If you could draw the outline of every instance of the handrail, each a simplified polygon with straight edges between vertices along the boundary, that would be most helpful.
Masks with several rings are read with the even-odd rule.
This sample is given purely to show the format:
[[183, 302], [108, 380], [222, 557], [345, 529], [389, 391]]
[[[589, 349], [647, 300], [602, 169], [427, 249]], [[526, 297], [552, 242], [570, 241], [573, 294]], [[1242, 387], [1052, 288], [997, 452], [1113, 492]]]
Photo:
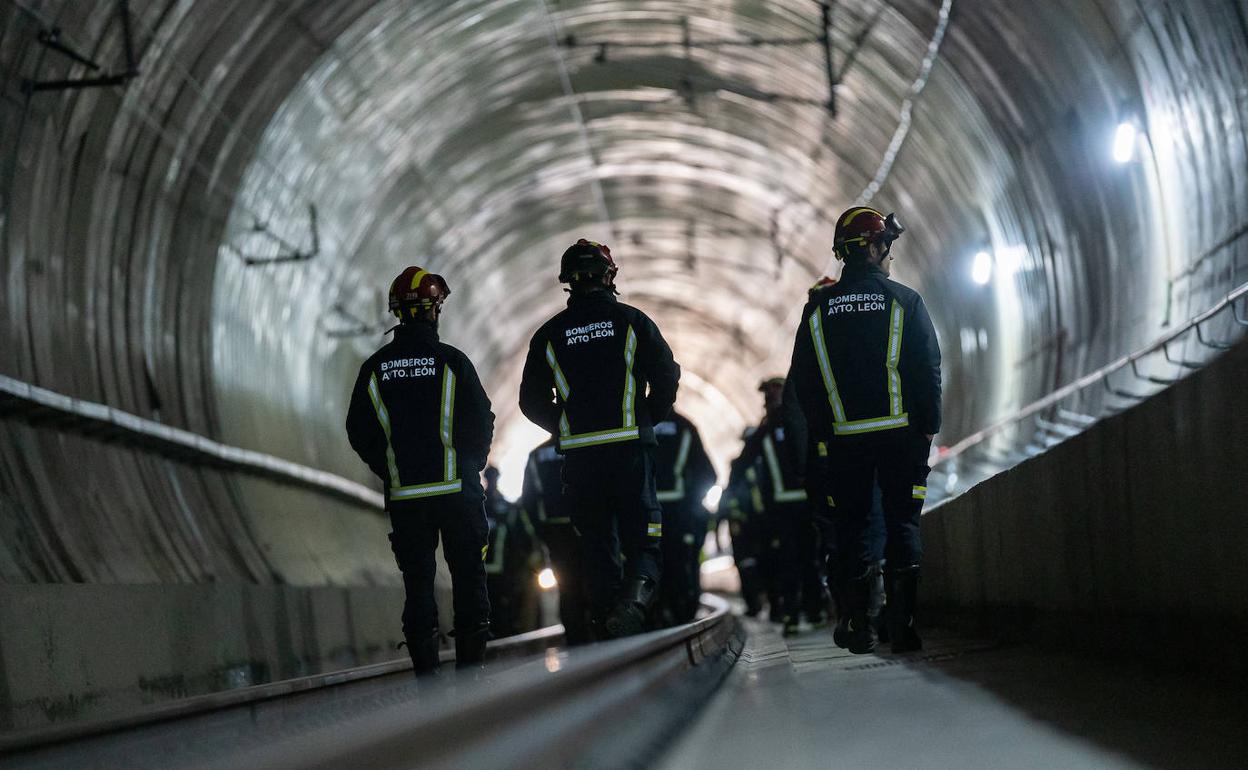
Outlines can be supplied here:
[[[1106, 381], [1109, 376], [1126, 367], [1135, 367], [1141, 358], [1164, 349], [1173, 341], [1195, 328], [1202, 344], [1219, 349], [1226, 349], [1222, 344], [1205, 340], [1199, 327], [1229, 307], [1234, 311], [1236, 321], [1243, 325], [1248, 325], [1245, 321], [1240, 319], [1236, 302], [1248, 295], [1248, 282], [1244, 282], [1206, 311], [1190, 319], [1188, 323], [1161, 336], [1129, 355], [1120, 358], [1060, 388], [1006, 417], [964, 438], [938, 454], [930, 463], [933, 467], [950, 461], [978, 445], [991, 436], [1056, 404], [1066, 398], [1098, 382]], [[1179, 365], [1194, 368], [1187, 362], [1175, 362]]]
[[62, 426], [86, 435], [99, 435], [108, 440], [124, 439], [131, 446], [168, 453], [175, 458], [238, 471], [307, 488], [378, 510], [384, 509], [384, 497], [379, 491], [341, 476], [263, 453], [221, 443], [190, 431], [159, 423], [107, 405], [75, 398], [0, 374], [0, 416], [16, 410], [10, 402], [18, 402], [36, 415], [25, 419], [36, 422], [50, 414], [69, 419]]

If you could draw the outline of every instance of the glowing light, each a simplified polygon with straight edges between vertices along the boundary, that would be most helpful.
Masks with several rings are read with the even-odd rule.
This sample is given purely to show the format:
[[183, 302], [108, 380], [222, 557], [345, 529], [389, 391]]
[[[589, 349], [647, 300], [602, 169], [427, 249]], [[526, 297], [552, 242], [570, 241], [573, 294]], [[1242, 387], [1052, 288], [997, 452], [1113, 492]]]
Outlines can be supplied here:
[[537, 579], [539, 587], [543, 590], [550, 590], [557, 586], [557, 580], [551, 568], [544, 568], [539, 572]]
[[512, 421], [500, 431], [501, 437], [496, 441], [498, 450], [491, 459], [500, 470], [499, 489], [506, 498], [513, 501], [519, 497], [522, 491], [524, 472], [529, 452], [536, 446], [549, 438], [549, 433], [523, 418]]
[[1018, 246], [999, 248], [995, 253], [995, 265], [1003, 274], [1012, 275], [1021, 270], [1028, 253], [1025, 247]]
[[554, 673], [561, 671], [562, 666], [560, 653], [554, 648], [548, 648], [545, 655], [545, 665], [547, 672]]
[[972, 279], [978, 284], [982, 285], [986, 284], [991, 280], [993, 265], [993, 258], [985, 251], [980, 251], [974, 256], [974, 260], [972, 268]]
[[723, 492], [722, 486], [714, 485], [708, 490], [703, 499], [703, 503], [710, 511], [716, 511]]
[[1138, 132], [1134, 122], [1124, 121], [1118, 125], [1114, 138], [1112, 152], [1113, 158], [1117, 163], [1124, 164], [1132, 160], [1136, 149]]
[[704, 575], [708, 575], [727, 570], [733, 568], [735, 562], [733, 556], [729, 555], [723, 555], [704, 561], [700, 566], [700, 573]]

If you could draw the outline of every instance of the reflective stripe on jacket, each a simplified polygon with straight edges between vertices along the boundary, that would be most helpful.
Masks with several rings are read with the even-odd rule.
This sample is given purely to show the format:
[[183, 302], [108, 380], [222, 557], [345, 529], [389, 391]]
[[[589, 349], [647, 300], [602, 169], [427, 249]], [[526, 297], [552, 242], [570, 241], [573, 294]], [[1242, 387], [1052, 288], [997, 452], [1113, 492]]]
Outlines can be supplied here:
[[847, 265], [839, 283], [816, 292], [803, 310], [801, 323], [797, 331], [790, 374], [811, 434], [816, 437], [856, 435], [911, 426], [926, 435], [939, 432], [941, 421], [941, 388], [940, 353], [935, 331], [921, 297], [911, 289], [888, 279], [878, 268], [863, 264]]
[[478, 497], [483, 496], [479, 479], [492, 440], [493, 418], [489, 401], [469, 360], [458, 350], [439, 341], [433, 326], [407, 323], [396, 330], [395, 338], [366, 360], [361, 368], [351, 396], [346, 425], [349, 442], [362, 459], [384, 482], [387, 503], [440, 496], [465, 491]]
[[612, 443], [637, 442], [654, 445], [653, 424], [664, 419], [674, 403], [680, 371], [665, 340], [653, 322], [640, 310], [619, 302], [606, 290], [570, 296], [568, 307], [544, 324], [533, 336], [524, 368], [520, 391], [520, 408], [529, 419], [557, 436], [561, 452]]

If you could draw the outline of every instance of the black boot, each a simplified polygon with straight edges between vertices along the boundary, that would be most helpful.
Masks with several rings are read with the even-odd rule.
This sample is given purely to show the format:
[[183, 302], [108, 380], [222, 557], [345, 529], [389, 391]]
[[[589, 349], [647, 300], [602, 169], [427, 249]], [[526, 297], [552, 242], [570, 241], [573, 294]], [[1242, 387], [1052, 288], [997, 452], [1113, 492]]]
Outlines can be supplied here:
[[877, 637], [880, 643], [889, 643], [891, 638], [890, 629], [888, 619], [890, 609], [894, 594], [894, 572], [885, 568], [883, 573], [884, 595], [884, 604], [876, 624]]
[[847, 588], [847, 596], [851, 609], [844, 635], [846, 648], [853, 654], [866, 654], [875, 652], [877, 641], [876, 627], [883, 598], [883, 588], [882, 577], [878, 566], [871, 566], [865, 574], [851, 581]]
[[605, 638], [612, 639], [638, 634], [645, 630], [646, 611], [655, 591], [656, 582], [648, 578], [639, 577], [631, 580], [625, 587], [615, 606], [603, 622], [603, 630]]
[[922, 649], [922, 643], [914, 624], [914, 614], [917, 598], [917, 589], [919, 577], [919, 565], [913, 565], [907, 568], [895, 571], [892, 577], [892, 591], [889, 598], [887, 621], [892, 652], [899, 653], [914, 651]]
[[426, 636], [405, 635], [405, 644], [412, 662], [414, 674], [419, 677], [438, 673], [440, 664], [438, 632], [435, 630]]
[[745, 614], [750, 617], [756, 617], [761, 613], [762, 607], [760, 585], [760, 579], [758, 574], [756, 560], [751, 558], [741, 560], [738, 564], [738, 572], [740, 579], [742, 597], [746, 605]]
[[848, 644], [848, 625], [851, 613], [851, 605], [843, 580], [833, 579], [831, 590], [836, 617], [836, 621], [832, 634], [834, 642], [839, 648], [846, 648]]
[[483, 668], [487, 641], [490, 639], [490, 628], [488, 624], [482, 624], [474, 629], [456, 631], [455, 641], [456, 653], [456, 669]]

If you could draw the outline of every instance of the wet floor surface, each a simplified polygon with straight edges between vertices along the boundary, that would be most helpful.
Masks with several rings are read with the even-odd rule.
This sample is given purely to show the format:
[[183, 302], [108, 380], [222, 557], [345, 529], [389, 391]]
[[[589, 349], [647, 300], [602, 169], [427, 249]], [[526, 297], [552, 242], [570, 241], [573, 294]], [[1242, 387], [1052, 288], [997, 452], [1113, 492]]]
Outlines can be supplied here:
[[1242, 719], [1248, 699], [1232, 687], [1132, 665], [1048, 653], [1035, 649], [929, 634], [920, 653], [856, 656], [835, 647], [826, 629], [784, 640], [773, 625], [746, 618], [748, 637], [741, 659], [704, 710], [664, 757], [662, 768], [825, 768], [829, 767], [988, 768], [1248, 767], [1248, 736]]

